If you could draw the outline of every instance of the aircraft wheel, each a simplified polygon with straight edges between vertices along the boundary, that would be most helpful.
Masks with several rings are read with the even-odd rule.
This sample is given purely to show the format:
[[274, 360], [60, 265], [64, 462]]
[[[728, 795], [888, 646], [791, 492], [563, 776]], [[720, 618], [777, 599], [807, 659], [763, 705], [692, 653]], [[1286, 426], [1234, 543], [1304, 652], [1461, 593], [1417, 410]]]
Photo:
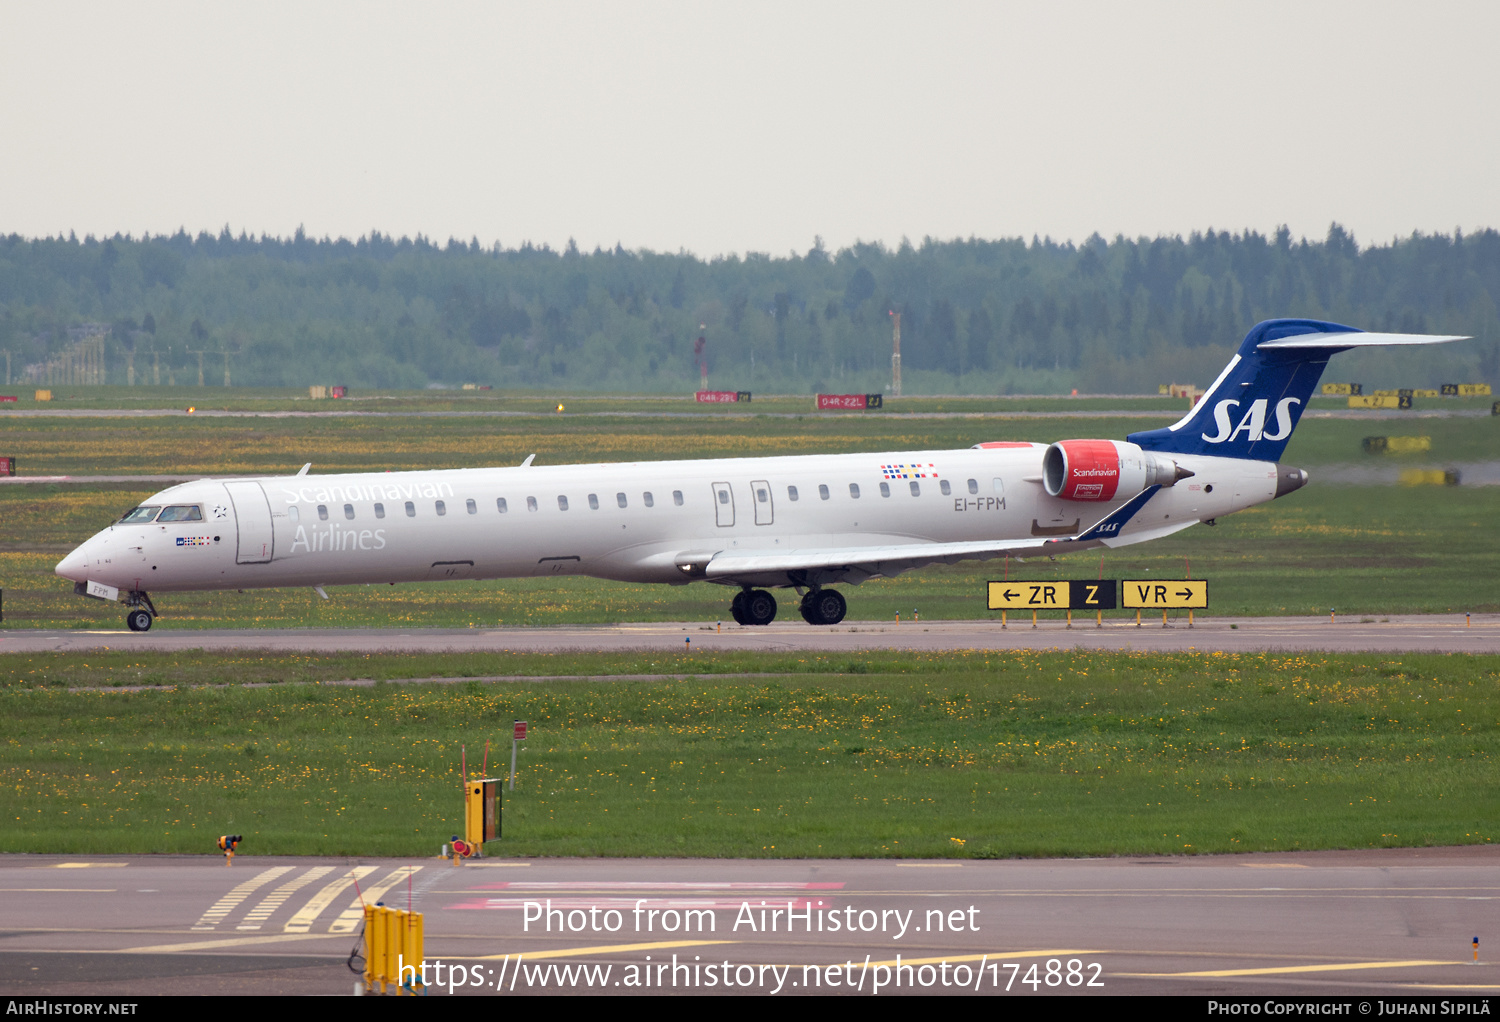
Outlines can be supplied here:
[[820, 589], [809, 593], [804, 599], [802, 610], [804, 618], [811, 624], [834, 625], [842, 621], [847, 611], [846, 601], [838, 591], [830, 589]]
[[748, 623], [744, 609], [744, 603], [745, 591], [742, 590], [736, 594], [731, 603], [730, 612], [735, 622], [743, 626]]
[[768, 625], [775, 619], [777, 612], [777, 602], [771, 594], [764, 590], [753, 590], [744, 596], [742, 605], [746, 624], [760, 626]]
[[142, 632], [149, 631], [152, 626], [153, 618], [149, 612], [143, 609], [137, 608], [128, 613], [126, 619], [127, 626], [131, 631]]

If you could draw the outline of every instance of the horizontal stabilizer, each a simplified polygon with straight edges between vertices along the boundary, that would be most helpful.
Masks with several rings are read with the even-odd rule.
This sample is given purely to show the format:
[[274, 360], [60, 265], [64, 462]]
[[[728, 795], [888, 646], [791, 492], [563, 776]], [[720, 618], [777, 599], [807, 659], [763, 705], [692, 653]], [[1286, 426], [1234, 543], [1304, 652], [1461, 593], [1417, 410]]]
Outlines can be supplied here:
[[1464, 335], [1434, 335], [1356, 332], [1323, 333], [1319, 332], [1295, 335], [1260, 342], [1256, 346], [1257, 350], [1282, 349], [1333, 348], [1345, 349], [1355, 347], [1401, 345], [1424, 345], [1472, 339]]

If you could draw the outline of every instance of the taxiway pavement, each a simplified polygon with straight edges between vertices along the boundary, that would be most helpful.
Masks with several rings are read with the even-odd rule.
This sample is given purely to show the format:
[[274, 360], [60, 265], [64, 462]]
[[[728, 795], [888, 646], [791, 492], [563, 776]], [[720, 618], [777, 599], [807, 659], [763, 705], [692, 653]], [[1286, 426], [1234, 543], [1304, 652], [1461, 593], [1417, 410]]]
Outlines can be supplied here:
[[1013, 615], [1003, 629], [999, 621], [848, 621], [833, 627], [812, 627], [800, 621], [781, 621], [759, 628], [716, 622], [645, 623], [527, 628], [420, 629], [340, 629], [174, 630], [170, 617], [163, 617], [148, 634], [117, 630], [6, 630], [0, 633], [0, 654], [106, 649], [301, 652], [510, 652], [738, 650], [848, 652], [891, 649], [921, 651], [1036, 649], [1233, 652], [1294, 651], [1500, 653], [1500, 615], [1436, 615], [1254, 618], [1198, 617], [1190, 627], [1185, 613], [1170, 617], [1166, 628], [1160, 616], [1143, 615], [1140, 625], [1116, 615], [1097, 628], [1094, 616], [1077, 613], [1070, 628], [1054, 614], [1032, 627], [1029, 615]]
[[[6, 924], [0, 935], [0, 991], [8, 995], [350, 993], [357, 979], [346, 962], [359, 941], [361, 897], [423, 912], [427, 961], [434, 994], [607, 993], [873, 994], [973, 992], [1017, 996], [1112, 994], [1335, 995], [1491, 994], [1500, 989], [1500, 957], [1493, 950], [1500, 919], [1500, 848], [1452, 848], [1148, 858], [980, 861], [832, 860], [482, 859], [456, 867], [440, 857], [408, 860], [238, 857], [229, 869], [218, 856], [0, 856]], [[1483, 940], [1477, 966], [1470, 940]]]

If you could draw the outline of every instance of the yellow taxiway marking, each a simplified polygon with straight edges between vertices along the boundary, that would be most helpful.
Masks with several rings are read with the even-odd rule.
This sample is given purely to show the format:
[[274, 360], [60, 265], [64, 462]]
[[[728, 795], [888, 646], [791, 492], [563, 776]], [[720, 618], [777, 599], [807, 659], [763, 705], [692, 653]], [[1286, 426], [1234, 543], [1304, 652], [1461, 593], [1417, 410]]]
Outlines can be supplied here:
[[1136, 978], [1176, 978], [1249, 976], [1395, 968], [1446, 965], [1463, 965], [1469, 963], [1449, 960], [1410, 960], [1404, 961], [1371, 962], [1273, 967], [1167, 973], [1112, 973], [1116, 976]]
[[254, 890], [286, 873], [292, 872], [295, 867], [287, 866], [269, 868], [243, 882], [225, 894], [208, 909], [193, 927], [194, 930], [211, 930], [221, 922], [243, 901], [249, 897]]
[[898, 966], [948, 963], [954, 964], [987, 960], [997, 965], [1009, 959], [1107, 954], [1112, 952], [1101, 950], [1077, 949], [1053, 949], [1045, 950], [994, 952], [956, 956], [943, 956], [930, 958], [890, 960], [868, 963], [868, 966], [855, 960], [855, 968], [893, 967]]
[[481, 867], [495, 868], [518, 867], [529, 867], [533, 864], [529, 862], [476, 862], [470, 861], [464, 863], [464, 868]]
[[160, 945], [135, 947], [122, 949], [121, 953], [179, 953], [207, 949], [242, 946], [249, 946], [281, 942], [302, 941], [328, 938], [329, 934], [279, 934], [271, 935], [250, 936]]
[[63, 862], [35, 868], [53, 868], [60, 869], [125, 867], [129, 863], [119, 862]]
[[424, 867], [418, 865], [406, 865], [398, 868], [376, 884], [365, 890], [358, 892], [356, 898], [330, 926], [328, 932], [333, 933], [351, 933], [364, 920], [364, 905], [378, 902], [385, 893], [403, 880], [409, 880], [412, 875]]
[[1279, 868], [1306, 869], [1311, 867], [1304, 864], [1268, 863], [1246, 863], [1241, 864], [1247, 868], [1275, 869]]
[[897, 863], [897, 868], [960, 868], [963, 863]]
[[736, 941], [709, 940], [705, 941], [682, 940], [644, 943], [611, 945], [577, 948], [502, 954], [483, 956], [472, 960], [498, 960], [511, 957], [531, 959], [542, 959], [675, 948], [740, 943]]
[[379, 869], [375, 866], [356, 866], [326, 886], [311, 898], [283, 927], [285, 933], [307, 933], [320, 914], [345, 890], [358, 880]]

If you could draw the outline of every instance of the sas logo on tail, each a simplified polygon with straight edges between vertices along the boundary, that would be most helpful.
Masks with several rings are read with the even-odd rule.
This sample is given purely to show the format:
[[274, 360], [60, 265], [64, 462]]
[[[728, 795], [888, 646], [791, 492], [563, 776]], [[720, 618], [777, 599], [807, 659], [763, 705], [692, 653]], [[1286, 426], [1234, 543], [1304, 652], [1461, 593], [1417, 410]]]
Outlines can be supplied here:
[[1253, 401], [1236, 426], [1231, 427], [1231, 409], [1240, 406], [1240, 401], [1228, 399], [1217, 402], [1214, 408], [1214, 418], [1217, 429], [1217, 435], [1201, 434], [1203, 441], [1216, 444], [1232, 441], [1244, 434], [1250, 443], [1261, 440], [1278, 441], [1288, 439], [1293, 429], [1291, 406], [1302, 402], [1296, 398], [1284, 398], [1275, 405], [1275, 433], [1264, 432], [1268, 400], [1263, 398]]

